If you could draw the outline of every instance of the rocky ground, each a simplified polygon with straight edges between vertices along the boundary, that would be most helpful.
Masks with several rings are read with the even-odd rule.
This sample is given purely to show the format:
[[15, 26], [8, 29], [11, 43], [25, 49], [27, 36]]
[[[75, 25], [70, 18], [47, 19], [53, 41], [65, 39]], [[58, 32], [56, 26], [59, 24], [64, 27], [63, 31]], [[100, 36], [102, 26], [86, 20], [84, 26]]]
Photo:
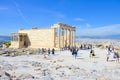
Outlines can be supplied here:
[[32, 49], [26, 48], [20, 49], [6, 48], [0, 48], [0, 55], [5, 56], [13, 56], [11, 57], [17, 56], [29, 54], [36, 54], [37, 53], [37, 49]]
[[[0, 56], [0, 79], [3, 80], [120, 80], [120, 63], [116, 63], [112, 53], [111, 52], [111, 56], [109, 62], [106, 62], [106, 52], [108, 52], [104, 49], [94, 48], [94, 49], [96, 56], [92, 58], [89, 57], [89, 54], [90, 50], [79, 50], [78, 54], [77, 59], [73, 59], [75, 58], [71, 55], [71, 52], [67, 50], [63, 51], [57, 51], [56, 50], [55, 55], [46, 55], [46, 58], [44, 58], [44, 55], [39, 54], [35, 54], [16, 56]], [[26, 51], [25, 52], [26, 54]]]

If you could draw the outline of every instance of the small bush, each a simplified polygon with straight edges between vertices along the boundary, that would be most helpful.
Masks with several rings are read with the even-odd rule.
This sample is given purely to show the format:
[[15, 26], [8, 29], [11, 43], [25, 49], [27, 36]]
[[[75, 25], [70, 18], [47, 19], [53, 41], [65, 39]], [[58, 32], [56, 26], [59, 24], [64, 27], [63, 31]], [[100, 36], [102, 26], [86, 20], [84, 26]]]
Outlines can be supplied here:
[[2, 44], [6, 45], [7, 49], [11, 44], [11, 42], [6, 42]]

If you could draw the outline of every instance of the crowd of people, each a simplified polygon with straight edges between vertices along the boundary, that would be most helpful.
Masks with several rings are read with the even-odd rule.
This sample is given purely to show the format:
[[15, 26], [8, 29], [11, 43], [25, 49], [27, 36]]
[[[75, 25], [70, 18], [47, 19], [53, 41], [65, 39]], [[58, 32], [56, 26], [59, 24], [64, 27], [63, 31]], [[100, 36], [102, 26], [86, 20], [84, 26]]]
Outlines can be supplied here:
[[39, 55], [40, 54], [44, 55], [44, 57], [45, 59], [47, 54], [49, 57], [50, 54], [54, 55], [55, 54], [55, 50], [54, 47], [51, 51], [50, 48], [46, 49], [47, 48], [42, 48], [41, 50], [39, 47], [37, 51]]
[[[89, 56], [93, 58], [95, 56], [96, 56], [93, 48], [92, 45], [82, 45], [78, 48], [74, 47], [70, 48], [70, 52], [71, 50], [73, 57], [74, 55], [75, 60], [77, 57], [78, 51], [80, 50], [84, 50], [89, 49], [90, 51]], [[109, 61], [109, 59], [111, 55], [112, 54], [113, 54], [113, 58], [114, 58], [116, 62], [119, 62], [119, 58], [120, 58], [118, 51], [112, 46], [111, 45], [106, 47], [108, 52], [106, 53], [107, 55], [106, 61]], [[68, 47], [68, 49], [69, 49], [69, 48]]]
[[88, 45], [82, 44], [84, 45], [80, 45], [80, 47], [68, 47], [68, 51], [69, 49], [71, 51], [73, 56], [74, 56], [75, 60], [77, 57], [78, 51], [81, 50], [90, 50], [90, 55], [89, 53], [90, 57], [96, 56], [95, 55], [93, 48], [92, 50], [92, 45]]
[[[65, 48], [65, 49], [70, 51], [74, 58], [75, 60], [77, 57], [79, 49], [80, 50], [90, 50], [89, 56], [92, 58], [95, 56], [96, 56], [93, 48], [92, 45], [87, 45], [83, 44], [85, 45], [80, 45], [80, 47], [71, 47], [69, 46]], [[113, 58], [115, 58], [116, 62], [119, 62], [119, 55], [117, 51], [118, 50], [114, 50], [116, 49], [112, 46], [108, 46], [106, 47], [108, 52], [106, 54], [106, 61], [109, 61], [110, 55], [113, 54], [114, 54]], [[50, 54], [54, 55], [55, 53], [55, 49], [54, 48], [50, 50], [50, 48], [46, 49], [47, 48], [41, 48], [43, 49], [38, 48], [38, 54], [43, 54], [45, 59], [47, 54], [49, 57]]]
[[87, 45], [85, 44], [81, 44], [79, 48], [82, 50], [91, 49], [92, 49], [92, 45], [91, 44]]

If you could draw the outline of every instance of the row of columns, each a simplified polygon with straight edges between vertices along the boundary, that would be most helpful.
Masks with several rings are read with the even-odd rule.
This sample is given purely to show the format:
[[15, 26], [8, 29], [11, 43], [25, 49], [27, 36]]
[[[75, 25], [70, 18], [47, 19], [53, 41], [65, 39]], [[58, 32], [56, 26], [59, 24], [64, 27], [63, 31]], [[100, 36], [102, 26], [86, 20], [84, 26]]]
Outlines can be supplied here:
[[19, 40], [19, 36], [15, 34], [12, 34], [12, 41], [18, 41]]
[[15, 34], [13, 32], [12, 37], [12, 41], [24, 41], [24, 39], [26, 36], [27, 35], [23, 35]]
[[[60, 35], [61, 33], [60, 29], [61, 31], [61, 27], [59, 25], [58, 30], [58, 47], [61, 48], [59, 47], [67, 47], [68, 45], [73, 46], [75, 46], [75, 40], [76, 36], [75, 33], [76, 35], [75, 30], [64, 28], [62, 28], [62, 36]], [[65, 34], [64, 36], [64, 32], [66, 29], [66, 36]], [[61, 45], [61, 36], [62, 38], [62, 46]], [[63, 37], [65, 36], [66, 38]]]

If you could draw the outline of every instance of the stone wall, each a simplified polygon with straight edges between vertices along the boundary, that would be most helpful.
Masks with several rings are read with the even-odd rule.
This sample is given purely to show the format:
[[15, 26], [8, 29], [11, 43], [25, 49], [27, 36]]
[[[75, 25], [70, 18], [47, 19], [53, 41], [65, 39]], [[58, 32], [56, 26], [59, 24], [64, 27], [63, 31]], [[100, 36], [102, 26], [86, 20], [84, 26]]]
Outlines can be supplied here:
[[19, 48], [19, 41], [11, 41], [11, 45], [10, 48]]
[[50, 29], [37, 29], [23, 30], [19, 30], [18, 34], [19, 33], [27, 33], [28, 39], [30, 45], [27, 47], [32, 48], [53, 48], [54, 46], [54, 41], [55, 29], [54, 29], [48, 28]]
[[[55, 24], [50, 28], [45, 29], [44, 27], [43, 29], [33, 28], [28, 30], [24, 30], [24, 29], [18, 31], [18, 33], [14, 33], [12, 34], [13, 38], [13, 42], [16, 38], [17, 35], [19, 38], [19, 48], [60, 48], [58, 49], [65, 47], [69, 45], [71, 46], [75, 46], [75, 27], [70, 26], [66, 24], [58, 23], [59, 24]], [[74, 36], [73, 34], [74, 32]]]

